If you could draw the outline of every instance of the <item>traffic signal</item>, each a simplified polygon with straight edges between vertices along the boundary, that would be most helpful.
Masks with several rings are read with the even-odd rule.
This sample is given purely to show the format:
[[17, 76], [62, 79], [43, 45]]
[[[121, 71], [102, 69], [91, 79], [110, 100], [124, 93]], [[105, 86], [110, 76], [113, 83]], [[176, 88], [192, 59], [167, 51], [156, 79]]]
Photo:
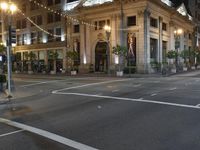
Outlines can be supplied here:
[[11, 28], [11, 25], [9, 28], [9, 45], [16, 44], [16, 29], [15, 28]]
[[11, 42], [12, 44], [16, 44], [16, 30], [17, 29], [13, 28], [11, 30]]

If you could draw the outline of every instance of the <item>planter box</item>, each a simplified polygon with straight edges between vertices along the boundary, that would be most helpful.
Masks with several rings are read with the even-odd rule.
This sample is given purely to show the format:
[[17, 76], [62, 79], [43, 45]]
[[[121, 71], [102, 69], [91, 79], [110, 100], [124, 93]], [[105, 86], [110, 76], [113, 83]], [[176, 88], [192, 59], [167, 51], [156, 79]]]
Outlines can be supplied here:
[[46, 74], [46, 71], [42, 71], [42, 74]]
[[28, 74], [33, 74], [33, 71], [28, 71]]
[[200, 65], [199, 66], [198, 64], [197, 69], [200, 69]]
[[67, 72], [64, 70], [63, 69], [61, 73], [64, 74]]
[[172, 69], [171, 70], [172, 73], [176, 73], [176, 69], [174, 68]]
[[77, 71], [71, 71], [71, 75], [76, 75], [77, 73]]
[[183, 71], [187, 71], [189, 69], [187, 67], [183, 67]]
[[194, 70], [196, 69], [195, 66], [192, 66], [191, 69]]
[[57, 71], [50, 71], [50, 75], [51, 73], [52, 75], [57, 73], [55, 72]]
[[123, 71], [118, 71], [117, 70], [116, 75], [120, 77], [123, 76]]
[[21, 72], [18, 70], [15, 71], [16, 75], [17, 74]]

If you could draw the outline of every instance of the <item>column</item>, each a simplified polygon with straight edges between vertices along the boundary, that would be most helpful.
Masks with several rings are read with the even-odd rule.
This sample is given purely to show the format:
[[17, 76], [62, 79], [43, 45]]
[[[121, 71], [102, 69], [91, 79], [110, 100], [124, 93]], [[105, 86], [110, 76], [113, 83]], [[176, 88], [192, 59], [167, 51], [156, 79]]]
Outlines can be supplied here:
[[175, 50], [175, 44], [174, 31], [175, 30], [174, 26], [174, 22], [172, 21], [170, 21], [169, 24], [169, 31], [170, 37], [169, 46], [169, 50]]
[[66, 70], [67, 69], [66, 64], [67, 64], [66, 55], [67, 49], [65, 47], [63, 50], [63, 69]]
[[163, 48], [162, 43], [163, 39], [162, 34], [162, 28], [163, 18], [161, 17], [159, 17], [159, 35], [158, 48], [158, 52], [157, 57], [158, 55], [157, 59], [158, 58], [157, 62], [162, 63], [163, 59], [162, 55], [163, 57]]
[[138, 12], [138, 24], [140, 25], [139, 27], [138, 40], [137, 44], [138, 42], [137, 56], [138, 58], [136, 64], [137, 62], [137, 71], [141, 73], [148, 73], [150, 69], [150, 36], [149, 32], [150, 22], [150, 14], [149, 10], [145, 9]]

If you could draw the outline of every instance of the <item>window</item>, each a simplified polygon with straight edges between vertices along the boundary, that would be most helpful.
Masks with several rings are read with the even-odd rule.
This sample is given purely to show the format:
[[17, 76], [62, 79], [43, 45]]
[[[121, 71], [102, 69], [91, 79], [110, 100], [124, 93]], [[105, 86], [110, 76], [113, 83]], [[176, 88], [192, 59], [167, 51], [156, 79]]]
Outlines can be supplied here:
[[21, 29], [21, 20], [17, 20], [16, 23], [16, 29]]
[[61, 21], [61, 16], [59, 14], [60, 14], [61, 12], [61, 10], [59, 10], [56, 12], [60, 13], [58, 14], [55, 14], [55, 20], [56, 22]]
[[53, 21], [53, 13], [48, 13], [47, 16], [47, 23], [52, 23]]
[[[35, 23], [36, 23], [36, 17], [34, 16], [30, 18], [32, 19], [31, 20]], [[31, 26], [34, 26], [33, 22], [32, 24], [31, 22]]]
[[79, 0], [67, 0], [67, 4], [68, 3], [74, 2]]
[[61, 0], [55, 0], [55, 4], [57, 4], [61, 3]]
[[26, 4], [22, 4], [22, 8], [21, 9], [24, 14], [26, 11]]
[[192, 36], [190, 32], [188, 36], [190, 40], [191, 38], [192, 40]]
[[79, 29], [79, 25], [74, 25], [74, 33], [79, 33], [80, 32]]
[[105, 20], [101, 20], [103, 21], [99, 21], [99, 30], [103, 29], [106, 23]]
[[31, 44], [35, 44], [36, 42], [36, 32], [31, 32]]
[[95, 30], [97, 30], [97, 25], [98, 27], [97, 21], [95, 21]]
[[150, 38], [150, 57], [152, 62], [156, 62], [157, 60], [157, 39]]
[[167, 24], [166, 23], [162, 23], [162, 30], [167, 31]]
[[127, 17], [127, 26], [135, 26], [136, 24], [136, 16], [129, 16], [131, 17]]
[[61, 28], [56, 28], [56, 41], [61, 41]]
[[37, 43], [42, 43], [42, 31], [38, 31], [37, 34]]
[[19, 46], [21, 44], [20, 39], [20, 35], [17, 35], [17, 45]]
[[163, 62], [166, 62], [166, 58], [167, 54], [166, 56], [167, 50], [167, 41], [162, 41], [162, 50]]
[[[39, 8], [39, 6], [33, 2], [30, 2], [30, 10], [34, 10]], [[41, 2], [37, 0], [38, 4], [39, 3]]]
[[53, 42], [54, 38], [52, 34], [54, 34], [54, 33], [53, 29], [48, 29], [48, 32], [51, 34], [48, 34], [48, 42]]
[[150, 20], [150, 25], [153, 27], [157, 28], [158, 26], [157, 19], [151, 17]]
[[42, 19], [42, 15], [38, 15], [40, 16], [37, 16], [37, 25], [42, 25], [43, 20]]
[[23, 19], [22, 22], [22, 29], [26, 28], [26, 19]]
[[47, 6], [49, 6], [53, 5], [53, 0], [47, 0]]

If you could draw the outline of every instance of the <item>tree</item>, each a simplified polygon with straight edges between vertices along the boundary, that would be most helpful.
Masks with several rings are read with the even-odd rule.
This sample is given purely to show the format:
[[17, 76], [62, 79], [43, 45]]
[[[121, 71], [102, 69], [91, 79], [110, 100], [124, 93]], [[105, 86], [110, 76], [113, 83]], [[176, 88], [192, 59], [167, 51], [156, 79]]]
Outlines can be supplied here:
[[36, 60], [36, 54], [35, 53], [31, 51], [32, 52], [26, 53], [25, 52], [25, 56], [28, 60], [29, 59], [28, 67], [28, 71], [32, 71], [33, 67], [32, 69], [33, 63], [33, 61]]
[[78, 60], [78, 56], [79, 56], [78, 52], [73, 50], [74, 51], [68, 51], [66, 52], [66, 56], [70, 64], [71, 69], [73, 72], [76, 68], [77, 69], [74, 62]]
[[0, 54], [2, 54], [6, 51], [6, 47], [2, 44], [0, 44]]
[[49, 59], [53, 60], [53, 69], [56, 73], [56, 60], [57, 60], [59, 55], [57, 51], [50, 51], [49, 54]]
[[[127, 55], [128, 50], [127, 47], [123, 46], [121, 46], [117, 44], [115, 48], [114, 46], [112, 49], [112, 53], [116, 55], [120, 58], [121, 57], [126, 57]], [[119, 72], [120, 70], [121, 72], [121, 67], [120, 66], [123, 64], [119, 64]]]
[[190, 55], [190, 54], [189, 50], [184, 50], [180, 52], [180, 56], [184, 59], [184, 63], [186, 63], [186, 59], [188, 59]]

